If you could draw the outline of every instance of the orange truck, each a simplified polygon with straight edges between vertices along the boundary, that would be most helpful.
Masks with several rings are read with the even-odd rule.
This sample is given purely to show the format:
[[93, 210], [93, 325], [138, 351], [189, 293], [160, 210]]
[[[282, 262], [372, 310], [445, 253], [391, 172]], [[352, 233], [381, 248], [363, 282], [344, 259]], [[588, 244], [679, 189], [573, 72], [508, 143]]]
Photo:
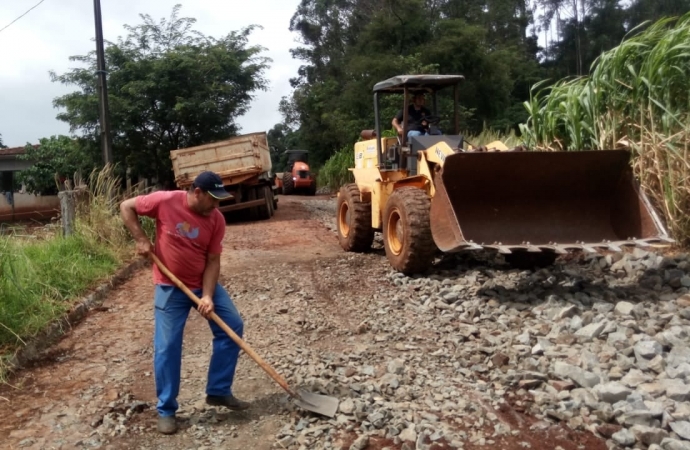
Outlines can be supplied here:
[[317, 186], [315, 176], [310, 170], [308, 163], [308, 151], [304, 150], [286, 150], [288, 157], [286, 171], [281, 173], [276, 173], [276, 186], [279, 192], [285, 195], [289, 195], [299, 192], [304, 192], [310, 195], [315, 195]]
[[270, 219], [278, 205], [277, 190], [273, 180], [275, 176], [272, 172], [272, 165], [266, 132], [257, 132], [238, 136], [222, 141], [170, 151], [176, 185], [181, 189], [188, 189], [197, 175], [203, 171], [209, 170], [218, 174], [223, 181], [224, 187], [233, 197], [221, 202], [219, 210], [224, 213], [243, 210], [248, 211], [250, 220]]

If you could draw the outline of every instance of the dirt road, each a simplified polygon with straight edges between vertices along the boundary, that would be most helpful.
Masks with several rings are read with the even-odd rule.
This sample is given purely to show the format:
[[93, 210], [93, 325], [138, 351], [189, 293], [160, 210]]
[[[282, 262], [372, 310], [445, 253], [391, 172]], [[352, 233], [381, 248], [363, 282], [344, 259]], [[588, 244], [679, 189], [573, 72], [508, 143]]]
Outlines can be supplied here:
[[[152, 375], [152, 288], [150, 267], [136, 273], [47, 354], [39, 364], [20, 373], [11, 382], [11, 386], [0, 386], [0, 447], [7, 448], [63, 449], [79, 448], [197, 448], [204, 443], [215, 448], [221, 441], [226, 448], [269, 449], [276, 432], [287, 419], [281, 406], [282, 392], [246, 355], [242, 356], [237, 372], [235, 394], [253, 402], [253, 408], [246, 414], [226, 414], [204, 406], [204, 387], [211, 346], [209, 326], [195, 311], [190, 315], [185, 334], [179, 416], [182, 420], [182, 431], [173, 437], [162, 439], [155, 434], [155, 390]], [[298, 327], [287, 315], [280, 314], [278, 305], [287, 290], [310, 289], [315, 261], [341, 256], [335, 237], [317, 221], [309, 219], [307, 211], [289, 198], [282, 198], [277, 214], [268, 222], [229, 224], [224, 245], [221, 281], [230, 291], [245, 321], [246, 338], [260, 354], [273, 349], [304, 345], [304, 339], [297, 339]], [[126, 413], [130, 410], [124, 434], [117, 426], [117, 412]], [[206, 433], [202, 428], [220, 424], [213, 432]]]
[[[174, 437], [156, 434], [155, 390], [152, 374], [153, 292], [149, 267], [136, 273], [36, 364], [17, 374], [8, 385], [0, 386], [0, 448], [79, 449], [85, 448], [190, 449], [216, 448], [265, 450], [274, 448], [419, 449], [465, 448], [606, 449], [605, 440], [576, 425], [579, 431], [527, 413], [534, 400], [528, 392], [544, 380], [533, 369], [521, 390], [507, 386], [483, 366], [486, 362], [498, 373], [502, 354], [480, 341], [473, 325], [482, 326], [483, 312], [471, 305], [450, 310], [441, 304], [430, 304], [423, 287], [442, 280], [439, 274], [407, 280], [391, 272], [379, 243], [369, 254], [345, 254], [339, 246], [331, 225], [333, 200], [326, 197], [281, 197], [275, 216], [269, 221], [228, 224], [220, 276], [245, 320], [245, 340], [294, 385], [304, 385], [341, 397], [341, 412], [335, 420], [327, 420], [295, 409], [279, 387], [245, 355], [240, 356], [234, 390], [236, 395], [253, 403], [248, 413], [238, 413], [204, 405], [204, 389], [212, 342], [207, 322], [192, 310], [185, 333], [179, 418], [181, 429]], [[486, 306], [509, 315], [519, 331], [529, 315], [513, 303], [499, 307], [490, 300]], [[496, 328], [480, 335], [489, 341], [501, 337], [497, 327], [505, 325], [487, 317], [487, 324]], [[470, 286], [478, 281], [471, 266], [457, 282]], [[462, 339], [478, 349], [463, 355]], [[451, 293], [435, 288], [446, 300]], [[521, 380], [505, 370], [509, 380]], [[503, 396], [509, 401], [491, 401]]]

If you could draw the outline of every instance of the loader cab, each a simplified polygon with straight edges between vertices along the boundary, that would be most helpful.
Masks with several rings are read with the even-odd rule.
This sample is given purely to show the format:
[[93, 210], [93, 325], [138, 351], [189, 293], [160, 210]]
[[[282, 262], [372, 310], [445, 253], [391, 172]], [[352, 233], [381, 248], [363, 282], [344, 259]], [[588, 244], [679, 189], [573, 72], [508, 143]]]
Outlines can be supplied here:
[[[416, 168], [417, 152], [428, 148], [441, 141], [447, 142], [455, 148], [462, 149], [463, 139], [459, 132], [459, 110], [458, 103], [459, 85], [465, 78], [461, 75], [406, 75], [393, 77], [378, 83], [373, 88], [374, 96], [375, 130], [368, 134], [378, 137], [382, 135], [382, 119], [380, 115], [381, 96], [394, 94], [403, 95], [403, 118], [402, 125], [403, 129], [402, 136], [391, 138], [376, 138], [378, 161], [378, 166], [381, 171], [406, 169], [410, 175], [416, 175]], [[434, 118], [439, 119], [437, 92], [447, 88], [453, 88], [453, 115], [451, 123], [451, 130], [442, 129], [442, 135], [428, 135], [416, 136], [408, 139], [408, 111], [412, 94], [423, 93], [430, 99], [427, 104]], [[382, 118], [386, 123], [392, 118]]]
[[297, 162], [302, 162], [308, 164], [308, 150], [288, 150], [285, 152], [287, 155], [287, 166], [286, 164], [287, 171], [292, 171], [293, 166]]

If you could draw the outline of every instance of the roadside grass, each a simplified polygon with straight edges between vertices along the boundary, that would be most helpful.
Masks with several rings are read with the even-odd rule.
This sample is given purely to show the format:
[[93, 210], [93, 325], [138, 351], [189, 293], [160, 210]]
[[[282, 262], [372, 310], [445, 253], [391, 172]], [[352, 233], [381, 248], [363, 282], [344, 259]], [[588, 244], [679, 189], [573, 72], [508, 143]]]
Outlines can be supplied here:
[[[46, 239], [20, 239], [10, 236], [0, 236], [0, 382], [6, 377], [8, 359], [29, 339], [35, 336], [49, 324], [67, 313], [86, 293], [100, 282], [106, 280], [123, 264], [134, 258], [133, 242], [120, 217], [118, 205], [124, 196], [116, 191], [121, 181], [113, 176], [112, 166], [92, 173], [87, 183], [77, 182], [83, 186], [83, 194], [78, 205], [73, 236], [63, 236], [61, 232]], [[145, 217], [142, 225], [151, 239], [155, 230], [155, 222]]]
[[90, 287], [93, 282], [111, 273], [117, 266], [119, 261], [115, 253], [94, 241], [78, 234], [68, 237], [59, 237], [48, 241], [32, 243], [16, 243], [7, 238], [0, 240], [2, 251], [0, 258], [0, 296], [3, 300], [0, 309], [0, 348], [6, 348], [15, 346], [44, 328], [47, 324], [67, 311], [70, 307], [73, 299]]

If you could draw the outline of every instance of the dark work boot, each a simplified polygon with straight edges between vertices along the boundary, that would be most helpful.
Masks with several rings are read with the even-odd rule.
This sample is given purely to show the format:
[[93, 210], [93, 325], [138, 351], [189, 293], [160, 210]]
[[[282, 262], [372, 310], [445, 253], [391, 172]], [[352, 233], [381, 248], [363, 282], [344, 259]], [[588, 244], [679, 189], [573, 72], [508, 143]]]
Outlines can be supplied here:
[[158, 431], [163, 434], [169, 435], [170, 434], [174, 434], [177, 430], [177, 425], [176, 421], [175, 416], [168, 416], [164, 417], [159, 415], [158, 422]]
[[251, 405], [247, 402], [242, 401], [231, 395], [227, 396], [217, 396], [207, 395], [206, 402], [208, 405], [217, 406], [223, 406], [229, 409], [234, 410], [247, 410]]

